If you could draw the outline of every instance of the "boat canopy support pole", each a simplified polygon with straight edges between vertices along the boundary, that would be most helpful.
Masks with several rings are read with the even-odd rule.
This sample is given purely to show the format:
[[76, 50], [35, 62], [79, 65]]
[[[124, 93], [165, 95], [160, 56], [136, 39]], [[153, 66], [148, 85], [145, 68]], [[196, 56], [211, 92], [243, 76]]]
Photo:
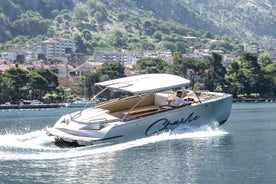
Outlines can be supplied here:
[[95, 100], [96, 96], [97, 97], [102, 93], [108, 89], [108, 87], [107, 87], [103, 89], [98, 93], [92, 97], [93, 98], [88, 101], [90, 102], [92, 101]]
[[[95, 100], [95, 98], [99, 96], [101, 94], [109, 88], [107, 87], [103, 89], [98, 93], [91, 99], [88, 101], [90, 102], [94, 100]], [[83, 107], [83, 109], [79, 111], [79, 113], [72, 117], [70, 118], [73, 120], [77, 117], [81, 115], [82, 111], [87, 107], [88, 103]]]
[[[140, 99], [142, 100], [140, 100], [130, 109], [128, 111], [124, 116], [122, 119], [123, 122], [124, 120], [134, 108], [136, 108], [140, 103], [146, 99], [146, 96], [144, 96]], [[140, 97], [141, 97], [141, 96], [140, 95]]]
[[192, 91], [200, 103], [202, 103], [202, 101], [201, 101], [199, 96], [197, 95], [195, 91], [192, 90]]

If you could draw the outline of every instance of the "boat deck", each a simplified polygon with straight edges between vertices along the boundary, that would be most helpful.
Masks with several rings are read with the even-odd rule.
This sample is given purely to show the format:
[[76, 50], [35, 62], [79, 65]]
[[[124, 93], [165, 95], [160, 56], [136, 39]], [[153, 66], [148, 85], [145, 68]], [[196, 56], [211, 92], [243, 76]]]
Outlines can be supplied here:
[[176, 107], [167, 105], [161, 106], [153, 105], [150, 105], [141, 107], [134, 108], [134, 109], [130, 111], [126, 110], [111, 113], [111, 115], [121, 119], [124, 121], [127, 121], [143, 117], [148, 116], [154, 114], [160, 113], [166, 111], [168, 111], [174, 109], [185, 107], [185, 105]]
[[[122, 120], [123, 121], [128, 121], [146, 116], [152, 115], [158, 113], [171, 110], [174, 109], [186, 107], [183, 105], [179, 106], [175, 107], [175, 106], [168, 105], [168, 99], [171, 95], [172, 94], [161, 93], [157, 93], [155, 94], [147, 94], [128, 98], [124, 99], [120, 99], [106, 104], [99, 107], [103, 109], [108, 110], [110, 115]], [[198, 104], [202, 102], [196, 100], [191, 102], [192, 107], [193, 106]], [[138, 105], [134, 108], [132, 107], [136, 105]], [[191, 105], [185, 105], [188, 106], [190, 106]]]

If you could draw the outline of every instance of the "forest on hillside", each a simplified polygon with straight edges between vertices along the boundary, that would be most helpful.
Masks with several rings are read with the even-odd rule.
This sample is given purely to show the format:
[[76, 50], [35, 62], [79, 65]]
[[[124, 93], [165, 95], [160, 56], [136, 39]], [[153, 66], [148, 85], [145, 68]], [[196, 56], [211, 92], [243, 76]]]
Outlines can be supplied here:
[[[188, 49], [187, 43], [183, 40], [183, 36], [196, 36], [202, 38], [218, 38], [226, 41], [231, 47], [230, 48], [236, 47], [235, 51], [243, 41], [256, 42], [260, 42], [269, 47], [273, 44], [271, 40], [275, 39], [276, 32], [275, 5], [275, 1], [271, 0], [260, 1], [258, 0], [253, 0], [249, 2], [240, 0], [228, 2], [224, 0], [217, 1], [213, 0], [204, 1], [200, 0], [189, 0], [191, 1], [177, 0], [170, 1], [164, 0], [116, 0], [112, 1], [102, 0], [61, 0], [57, 1], [51, 0], [0, 0], [0, 52], [13, 48], [31, 48], [34, 43], [41, 41], [50, 37], [62, 37], [74, 39], [77, 45], [77, 51], [91, 55], [98, 50], [155, 49], [164, 48], [183, 53]], [[208, 47], [202, 43], [201, 47]]]

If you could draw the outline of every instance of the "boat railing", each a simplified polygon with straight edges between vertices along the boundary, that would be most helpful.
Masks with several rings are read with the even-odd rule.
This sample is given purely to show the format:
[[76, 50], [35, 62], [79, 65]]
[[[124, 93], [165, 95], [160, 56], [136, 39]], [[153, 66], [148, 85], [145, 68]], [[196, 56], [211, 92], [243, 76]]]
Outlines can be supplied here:
[[107, 121], [107, 119], [105, 118], [97, 118], [99, 119], [94, 119], [89, 121], [89, 124], [98, 123], [102, 124], [100, 123], [106, 123]]
[[[105, 127], [107, 123], [112, 123], [118, 121], [118, 119], [113, 119], [109, 120], [106, 118], [97, 118], [99, 119], [94, 119], [89, 121], [88, 124], [89, 125], [84, 127], [83, 129], [87, 129], [87, 127], [89, 127], [89, 129], [98, 130], [99, 130]], [[79, 122], [78, 120], [78, 124], [80, 124], [87, 125], [87, 122]]]
[[[79, 111], [80, 112], [71, 117], [72, 121], [73, 120], [80, 116], [84, 109], [86, 109], [88, 104], [90, 103], [87, 103], [83, 108], [83, 109]], [[90, 100], [87, 102], [92, 102], [101, 94], [108, 89], [107, 87], [103, 89], [98, 93]]]
[[204, 92], [200, 94], [199, 97], [201, 101], [205, 101], [214, 100], [219, 98], [223, 98], [229, 94], [222, 93], [218, 95], [219, 94], [215, 94], [208, 92]]
[[103, 125], [107, 123], [107, 119], [105, 118], [100, 118], [98, 119], [90, 120], [89, 123], [89, 127], [90, 129], [99, 130], [103, 128], [105, 126]]

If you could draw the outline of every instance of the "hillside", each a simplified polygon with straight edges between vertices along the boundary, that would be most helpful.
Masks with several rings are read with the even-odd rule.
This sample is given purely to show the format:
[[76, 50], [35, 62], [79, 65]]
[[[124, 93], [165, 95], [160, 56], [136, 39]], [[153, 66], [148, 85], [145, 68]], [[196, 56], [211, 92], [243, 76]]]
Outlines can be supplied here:
[[253, 0], [249, 1], [235, 0], [228, 2], [225, 0], [192, 0], [188, 1], [184, 0], [114, 0], [112, 1], [106, 0], [0, 0], [0, 52], [12, 48], [26, 48], [31, 47], [33, 43], [40, 41], [46, 38], [59, 36], [61, 37], [72, 38], [76, 41], [79, 52], [92, 54], [97, 50], [107, 49], [111, 50], [130, 49], [142, 49], [167, 48], [176, 51], [188, 49], [181, 37], [185, 36], [212, 37], [216, 35], [222, 37], [226, 35], [232, 40], [255, 42], [262, 44], [267, 47], [272, 47], [272, 38], [275, 43], [276, 27], [275, 0]]
[[270, 42], [270, 39], [274, 37], [275, 40], [276, 30], [276, 1], [272, 0], [252, 0], [248, 1], [238, 0], [233, 0], [229, 1], [223, 0], [195, 0], [190, 3], [185, 3], [186, 8], [187, 7], [196, 14], [202, 19], [211, 21], [213, 25], [217, 26], [219, 30], [218, 33], [223, 34], [230, 34], [234, 38], [241, 39], [245, 39], [254, 42], [261, 42], [266, 43]]

